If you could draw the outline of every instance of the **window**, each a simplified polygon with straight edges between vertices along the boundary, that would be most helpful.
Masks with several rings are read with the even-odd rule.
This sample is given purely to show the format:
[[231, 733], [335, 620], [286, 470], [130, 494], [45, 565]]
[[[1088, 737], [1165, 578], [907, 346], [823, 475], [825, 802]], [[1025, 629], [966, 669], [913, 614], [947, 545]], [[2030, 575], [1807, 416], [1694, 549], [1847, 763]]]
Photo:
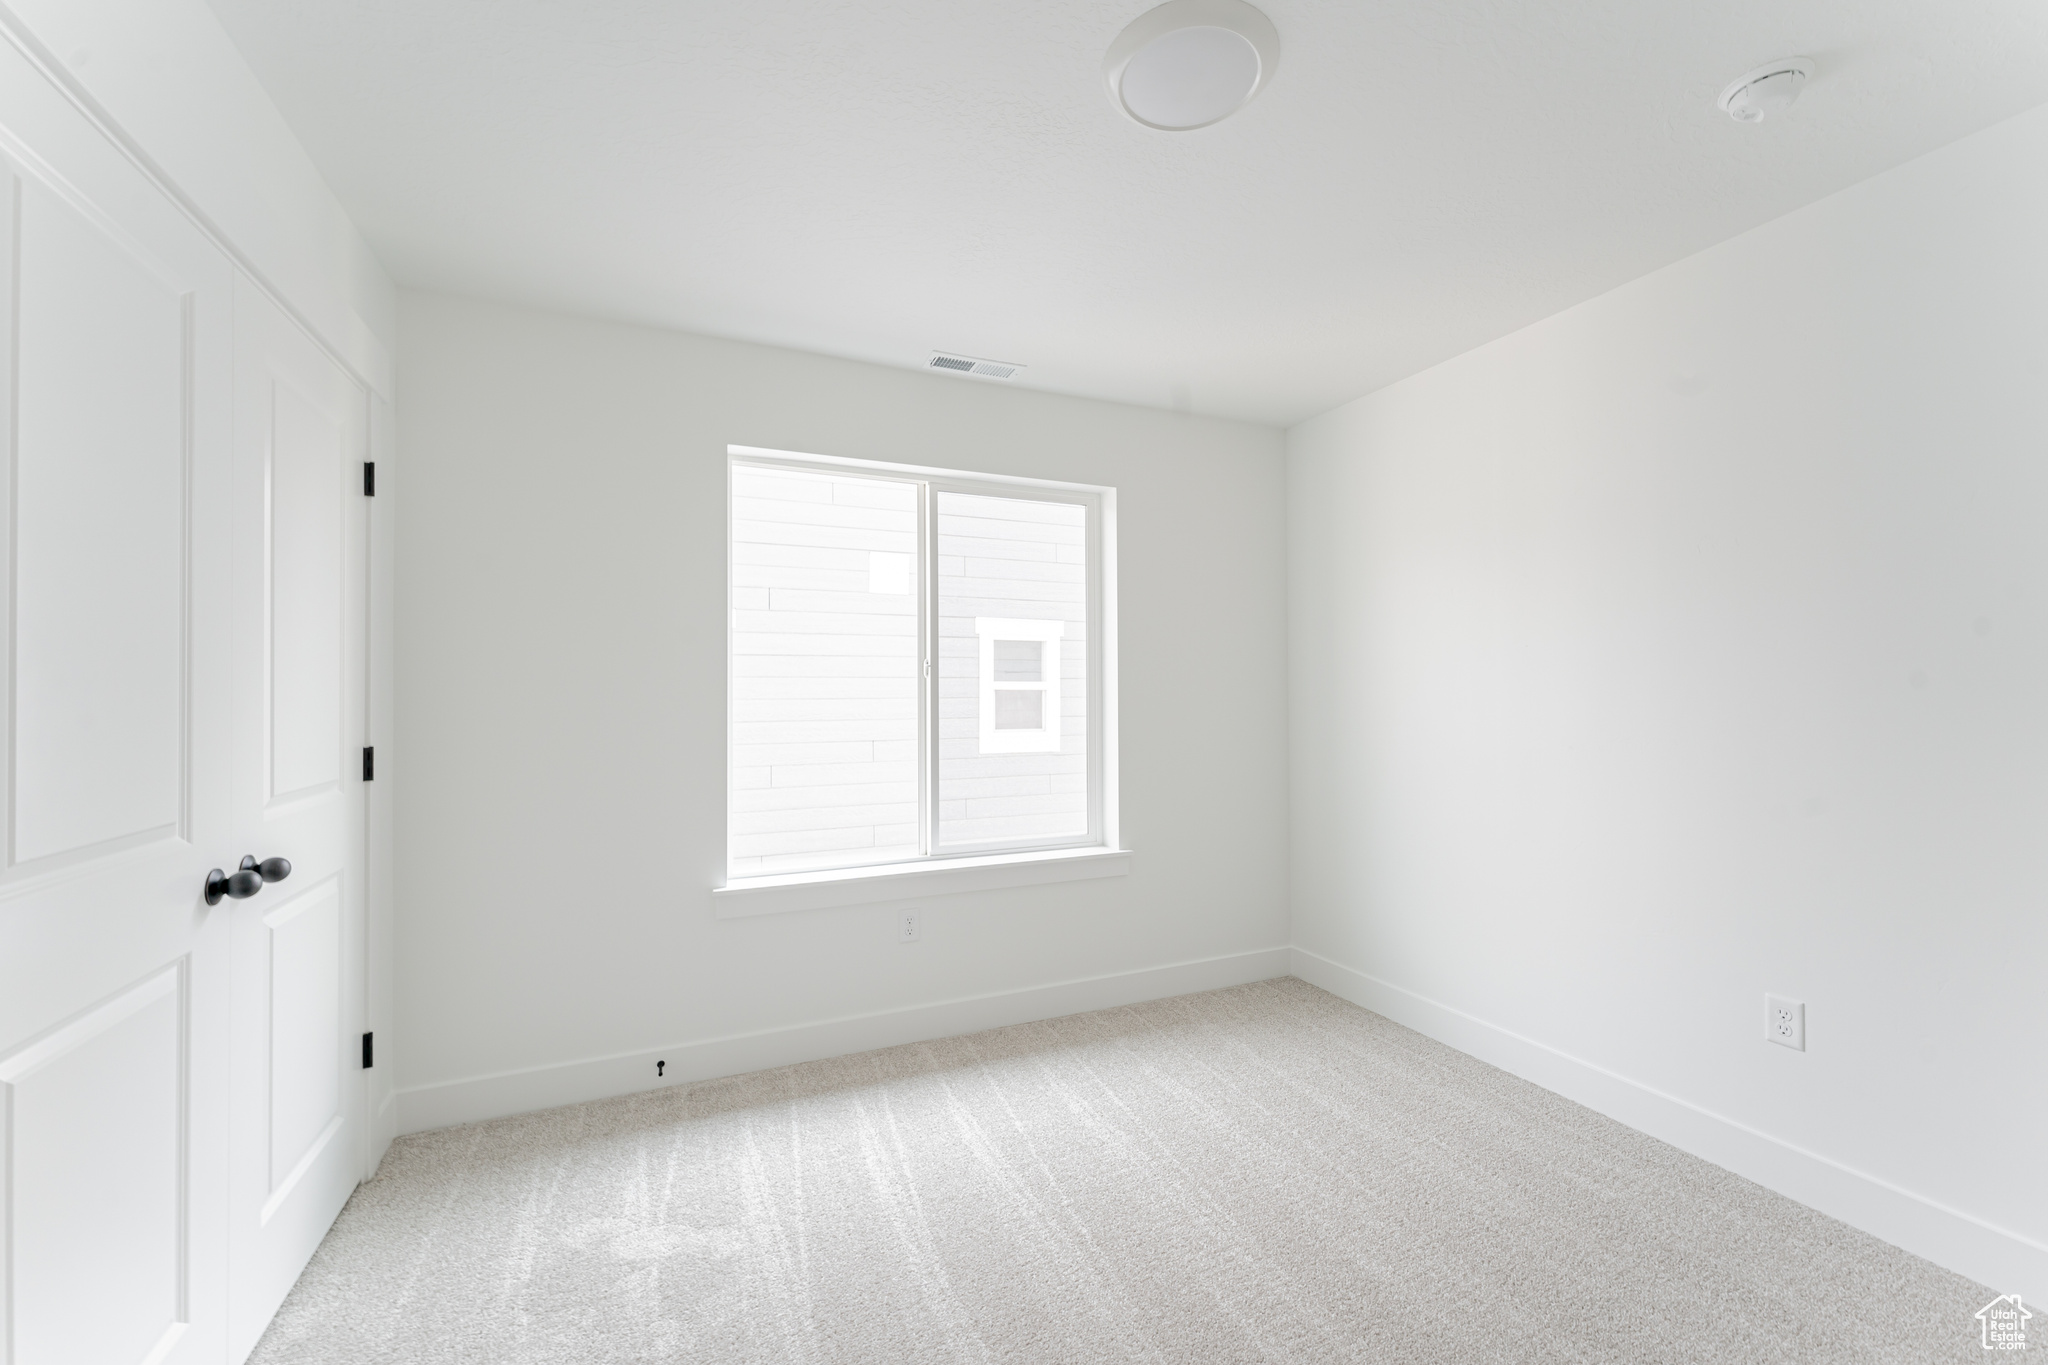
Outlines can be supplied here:
[[1067, 623], [1059, 620], [1023, 620], [977, 617], [979, 700], [978, 754], [1037, 752], [1058, 753], [1061, 748], [1061, 640]]
[[1102, 525], [1107, 490], [761, 453], [734, 456], [731, 473], [729, 874], [734, 879], [1103, 844]]

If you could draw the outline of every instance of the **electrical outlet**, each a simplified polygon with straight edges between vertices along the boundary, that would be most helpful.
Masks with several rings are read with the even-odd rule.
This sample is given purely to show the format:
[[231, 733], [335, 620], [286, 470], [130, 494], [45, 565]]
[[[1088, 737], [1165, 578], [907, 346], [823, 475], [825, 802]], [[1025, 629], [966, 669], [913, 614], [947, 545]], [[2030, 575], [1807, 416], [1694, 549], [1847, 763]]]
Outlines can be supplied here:
[[1803, 1002], [1776, 995], [1766, 995], [1766, 1040], [1799, 1051], [1805, 1051], [1805, 1026]]
[[897, 942], [902, 943], [917, 942], [920, 932], [919, 914], [915, 911], [904, 910], [899, 912], [896, 919], [897, 929]]

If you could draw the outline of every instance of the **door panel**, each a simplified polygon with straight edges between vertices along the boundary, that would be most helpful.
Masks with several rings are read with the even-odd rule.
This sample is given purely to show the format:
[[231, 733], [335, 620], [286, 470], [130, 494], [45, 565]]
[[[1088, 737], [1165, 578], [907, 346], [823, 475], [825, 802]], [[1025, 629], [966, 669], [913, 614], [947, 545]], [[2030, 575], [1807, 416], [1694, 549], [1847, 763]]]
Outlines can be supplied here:
[[233, 268], [197, 227], [10, 45], [0, 44], [0, 493], [0, 746], [0, 825], [6, 844], [0, 902], [0, 1365], [211, 1365], [225, 1353], [230, 919], [202, 898], [208, 868], [230, 858], [232, 575], [226, 516], [232, 496]]
[[331, 878], [263, 915], [269, 953], [269, 1191], [260, 1220], [266, 1222], [344, 1123], [341, 1074], [334, 1062], [342, 1051], [344, 954], [338, 878]]
[[245, 289], [237, 299], [236, 369], [237, 573], [236, 698], [235, 820], [254, 856], [289, 858], [292, 876], [237, 907], [234, 918], [234, 1061], [229, 1320], [229, 1360], [245, 1358], [362, 1174], [367, 1136], [358, 1038], [364, 1012], [364, 794], [359, 757], [366, 727], [367, 512], [360, 491], [360, 462], [367, 457], [367, 394], [265, 297]]
[[341, 422], [291, 385], [273, 379], [267, 396], [270, 416], [269, 469], [270, 652], [267, 696], [271, 710], [271, 802], [332, 789], [341, 777], [342, 592], [342, 475], [344, 432]]
[[11, 865], [127, 838], [181, 832], [187, 388], [185, 298], [133, 250], [39, 183], [18, 179], [18, 393], [15, 448], [14, 807]]
[[[14, 1346], [20, 1360], [142, 1361], [183, 1334], [186, 1256], [178, 1225], [187, 1194], [181, 1146], [180, 1103], [184, 1087], [183, 970], [174, 966], [122, 992], [51, 1035], [0, 1062], [0, 1093], [8, 1121], [8, 1146], [17, 1169], [36, 1177], [16, 1190], [11, 1232], [17, 1265]], [[76, 1235], [81, 1222], [96, 1230], [90, 1239]]]

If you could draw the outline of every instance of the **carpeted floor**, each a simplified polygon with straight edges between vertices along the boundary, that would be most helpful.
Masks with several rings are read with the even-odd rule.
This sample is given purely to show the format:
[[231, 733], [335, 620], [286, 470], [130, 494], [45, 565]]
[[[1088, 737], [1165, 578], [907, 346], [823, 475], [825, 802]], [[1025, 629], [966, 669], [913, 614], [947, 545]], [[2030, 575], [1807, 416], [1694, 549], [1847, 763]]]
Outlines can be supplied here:
[[346, 1208], [252, 1358], [256, 1365], [614, 1365], [621, 1362], [1338, 1362], [1919, 1362], [1981, 1358], [1973, 1314], [1992, 1292], [1291, 978], [404, 1137]]

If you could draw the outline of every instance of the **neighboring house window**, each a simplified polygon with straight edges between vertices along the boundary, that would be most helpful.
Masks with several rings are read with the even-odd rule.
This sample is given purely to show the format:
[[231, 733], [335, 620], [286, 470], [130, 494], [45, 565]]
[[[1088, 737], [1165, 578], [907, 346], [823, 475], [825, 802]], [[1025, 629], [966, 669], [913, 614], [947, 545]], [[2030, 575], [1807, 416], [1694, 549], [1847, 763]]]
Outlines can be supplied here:
[[831, 461], [735, 454], [731, 474], [731, 576], [729, 872], [738, 877], [1102, 843], [1102, 543], [1106, 490]]
[[978, 754], [1059, 752], [1061, 746], [1061, 640], [1067, 623], [1059, 620], [1029, 620], [977, 617], [979, 697]]

